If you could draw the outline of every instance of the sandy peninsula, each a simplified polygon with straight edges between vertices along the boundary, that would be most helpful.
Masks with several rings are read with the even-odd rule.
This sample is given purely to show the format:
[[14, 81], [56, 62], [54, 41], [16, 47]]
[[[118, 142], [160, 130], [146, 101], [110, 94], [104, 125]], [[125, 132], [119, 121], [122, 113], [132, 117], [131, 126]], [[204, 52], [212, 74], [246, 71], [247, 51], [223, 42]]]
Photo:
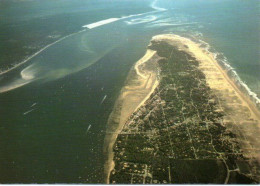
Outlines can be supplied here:
[[[191, 56], [197, 60], [199, 71], [204, 74], [207, 86], [210, 88], [216, 98], [215, 102], [218, 106], [216, 112], [223, 113], [223, 118], [218, 121], [224, 127], [236, 135], [236, 140], [239, 144], [242, 154], [249, 159], [249, 164], [256, 160], [260, 161], [260, 113], [258, 109], [248, 96], [244, 94], [228, 75], [226, 71], [218, 64], [213, 54], [200, 47], [200, 44], [194, 42], [189, 39], [177, 35], [167, 34], [154, 36], [151, 41], [151, 44], [158, 42], [164, 42]], [[134, 66], [130, 71], [124, 86], [116, 102], [108, 120], [106, 135], [105, 140], [104, 151], [107, 157], [105, 165], [105, 182], [109, 183], [110, 174], [114, 167], [114, 154], [113, 149], [117, 138], [133, 113], [146, 104], [149, 100], [152, 94], [161, 83], [160, 70], [158, 61], [163, 58], [159, 56], [156, 51], [149, 48], [143, 58], [136, 62]], [[214, 145], [212, 145], [215, 152], [223, 161], [227, 169], [227, 174], [224, 183], [229, 183], [230, 177], [232, 170], [228, 167], [226, 162], [221, 153], [216, 151]], [[148, 167], [145, 165], [144, 183], [148, 173]], [[256, 177], [258, 169], [247, 175]], [[192, 146], [195, 159], [198, 159], [196, 154], [197, 150]], [[178, 72], [183, 79], [186, 73]], [[191, 121], [185, 120], [184, 125]], [[194, 143], [192, 139], [190, 135], [190, 142]], [[172, 91], [177, 91], [174, 86]], [[165, 104], [164, 100], [161, 104]], [[190, 129], [187, 128], [189, 134]], [[211, 137], [211, 145], [212, 143], [212, 135]], [[125, 131], [123, 133], [127, 135]], [[167, 125], [167, 130], [169, 130]]]

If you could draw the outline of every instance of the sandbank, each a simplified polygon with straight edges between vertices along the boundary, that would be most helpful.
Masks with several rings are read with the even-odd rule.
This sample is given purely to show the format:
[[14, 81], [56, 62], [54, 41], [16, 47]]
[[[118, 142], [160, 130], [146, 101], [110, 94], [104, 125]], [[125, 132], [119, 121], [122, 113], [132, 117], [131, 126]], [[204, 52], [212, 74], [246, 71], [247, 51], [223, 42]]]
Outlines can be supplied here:
[[118, 135], [121, 131], [129, 117], [147, 100], [159, 84], [158, 75], [157, 62], [156, 58], [160, 58], [156, 55], [156, 51], [150, 50], [148, 49], [146, 53], [140, 60], [135, 63], [134, 67], [130, 71], [124, 86], [121, 91], [119, 97], [116, 102], [113, 110], [109, 117], [108, 121], [106, 134], [104, 148], [104, 152], [106, 157], [105, 170], [105, 182], [109, 184], [109, 176], [111, 171], [114, 167], [113, 156], [113, 146], [116, 140]]

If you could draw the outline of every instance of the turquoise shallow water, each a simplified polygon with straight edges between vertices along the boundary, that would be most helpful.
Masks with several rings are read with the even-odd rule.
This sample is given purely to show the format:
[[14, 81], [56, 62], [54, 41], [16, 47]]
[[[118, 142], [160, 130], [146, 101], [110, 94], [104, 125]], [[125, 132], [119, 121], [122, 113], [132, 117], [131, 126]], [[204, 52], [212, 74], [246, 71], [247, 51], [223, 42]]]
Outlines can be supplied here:
[[[59, 0], [54, 1], [2, 1], [0, 8], [0, 16], [4, 21], [0, 23], [1, 31], [0, 41], [1, 54], [1, 67], [4, 72], [0, 76], [0, 183], [101, 183], [103, 179], [103, 172], [104, 156], [102, 151], [107, 119], [131, 66], [145, 53], [146, 47], [153, 35], [165, 33], [172, 33], [203, 41], [209, 44], [209, 49], [219, 54], [220, 58], [224, 60], [234, 68], [242, 80], [256, 93], [260, 93], [259, 35], [260, 31], [259, 14], [259, 1], [226, 0], [222, 1], [195, 1], [188, 0], [166, 1], [142, 1], [132, 0], [107, 2], [99, 0], [94, 2]], [[81, 26], [111, 18], [119, 18], [115, 21], [91, 29]], [[14, 68], [5, 73], [6, 66]], [[22, 63], [23, 59], [35, 55]], [[15, 61], [16, 65], [8, 66]], [[40, 53], [34, 54], [44, 48]]]

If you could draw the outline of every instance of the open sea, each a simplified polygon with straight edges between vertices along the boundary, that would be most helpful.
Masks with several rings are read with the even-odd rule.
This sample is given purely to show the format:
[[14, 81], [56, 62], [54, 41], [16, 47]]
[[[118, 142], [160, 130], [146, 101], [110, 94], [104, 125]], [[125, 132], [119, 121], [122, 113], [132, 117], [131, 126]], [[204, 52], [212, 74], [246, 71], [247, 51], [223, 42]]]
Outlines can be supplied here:
[[190, 38], [202, 44], [208, 50], [215, 53], [217, 60], [226, 64], [227, 69], [233, 73], [234, 79], [241, 83], [252, 97], [259, 101], [260, 87], [260, 1], [256, 0], [247, 1], [243, 0], [174, 0], [97, 0], [93, 1], [79, 0], [0, 0], [0, 174], [0, 183], [104, 183], [103, 171], [104, 161], [103, 146], [107, 120], [117, 97], [130, 69], [137, 60], [143, 56], [150, 40], [153, 35], [171, 33]]

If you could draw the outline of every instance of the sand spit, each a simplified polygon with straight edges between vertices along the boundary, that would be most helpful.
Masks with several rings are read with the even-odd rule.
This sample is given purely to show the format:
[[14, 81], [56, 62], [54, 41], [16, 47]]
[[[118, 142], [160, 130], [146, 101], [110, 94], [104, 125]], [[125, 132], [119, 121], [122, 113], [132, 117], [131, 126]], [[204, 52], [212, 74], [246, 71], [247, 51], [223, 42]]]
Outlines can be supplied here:
[[215, 59], [213, 54], [209, 52], [202, 49], [200, 45], [186, 38], [181, 37], [176, 35], [159, 35], [153, 37], [153, 40], [166, 41], [171, 45], [178, 46], [179, 50], [185, 51], [195, 57], [199, 62], [199, 67], [205, 75], [207, 82], [209, 86], [213, 91], [217, 97], [219, 102], [220, 107], [220, 111], [225, 113], [226, 116], [224, 117], [223, 124], [225, 126], [229, 129], [236, 134], [242, 149], [245, 156], [249, 158], [256, 158], [260, 163], [260, 112], [252, 101], [241, 91], [227, 74], [227, 73], [218, 63]]
[[104, 148], [104, 152], [107, 157], [105, 165], [105, 182], [109, 184], [109, 175], [111, 171], [114, 167], [113, 156], [113, 146], [116, 140], [118, 135], [122, 129], [124, 125], [133, 112], [135, 112], [150, 96], [158, 85], [159, 83], [158, 76], [159, 74], [157, 62], [160, 58], [157, 56], [156, 51], [148, 49], [146, 53], [140, 60], [136, 62], [135, 66], [130, 71], [127, 78], [125, 85], [121, 90], [119, 97], [116, 102], [113, 110], [109, 117], [108, 122], [105, 140]]
[[[169, 34], [164, 35], [157, 35], [152, 38], [151, 43], [163, 41], [194, 57], [199, 63], [199, 68], [205, 75], [206, 81], [212, 92], [216, 97], [218, 111], [223, 113], [223, 118], [219, 122], [229, 130], [234, 133], [244, 156], [249, 159], [249, 164], [256, 164], [252, 161], [258, 160], [260, 163], [260, 113], [256, 106], [245, 93], [244, 94], [229, 76], [225, 70], [217, 62], [213, 54], [200, 47], [200, 45], [186, 38], [180, 36]], [[130, 71], [125, 85], [122, 89], [119, 97], [109, 118], [108, 123], [104, 151], [107, 157], [107, 160], [105, 166], [105, 182], [109, 183], [110, 172], [114, 169], [113, 152], [113, 147], [118, 135], [122, 130], [130, 116], [147, 101], [160, 82], [159, 74], [160, 70], [157, 63], [160, 58], [155, 51], [148, 49], [144, 57], [138, 61]]]

